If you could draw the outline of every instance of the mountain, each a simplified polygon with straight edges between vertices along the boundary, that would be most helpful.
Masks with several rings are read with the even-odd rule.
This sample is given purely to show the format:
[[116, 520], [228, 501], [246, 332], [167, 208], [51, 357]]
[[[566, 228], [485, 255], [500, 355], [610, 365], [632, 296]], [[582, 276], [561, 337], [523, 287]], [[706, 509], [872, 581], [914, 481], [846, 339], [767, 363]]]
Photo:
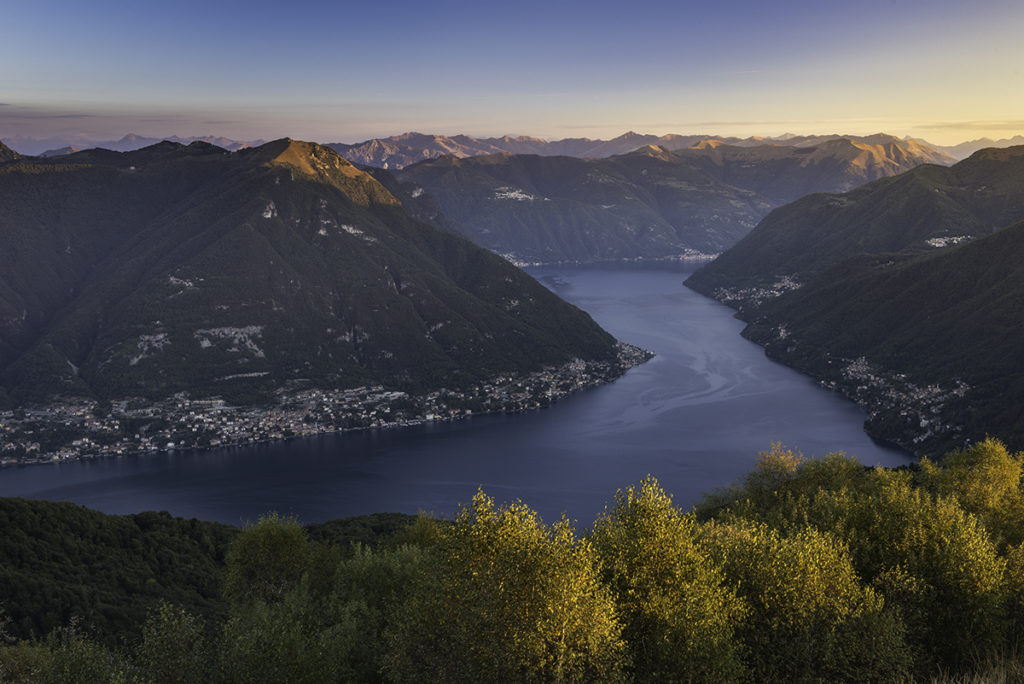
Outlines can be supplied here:
[[[97, 640], [115, 647], [137, 636], [156, 607], [163, 601], [209, 620], [224, 619], [229, 605], [223, 594], [223, 574], [229, 546], [242, 530], [238, 526], [173, 517], [166, 512], [151, 511], [127, 515], [109, 515], [66, 502], [0, 498], [0, 519], [5, 533], [0, 536], [0, 594], [4, 595], [5, 644], [11, 636], [27, 640], [67, 626], [70, 615], [82, 621]], [[355, 542], [367, 547], [375, 546], [411, 524], [416, 516], [383, 513], [331, 520], [306, 526], [305, 533], [315, 544], [338, 547], [339, 556], [348, 553]], [[8, 683], [10, 672], [6, 667], [0, 670]], [[0, 649], [0, 663], [10, 664]]]
[[[462, 158], [500, 153], [601, 158], [625, 154], [646, 146], [661, 147], [670, 150], [679, 150], [695, 146], [708, 139], [735, 146], [756, 147], [768, 144], [791, 146], [812, 147], [832, 140], [847, 139], [871, 145], [900, 144], [904, 142], [892, 136], [881, 134], [866, 137], [831, 135], [827, 136], [787, 136], [777, 139], [756, 137], [744, 138], [671, 134], [660, 136], [640, 134], [631, 131], [610, 140], [597, 140], [585, 138], [573, 138], [551, 141], [530, 137], [476, 138], [464, 135], [449, 136], [409, 133], [352, 144], [328, 143], [330, 147], [357, 165], [399, 170], [413, 164], [442, 156], [451, 156]], [[928, 147], [922, 141], [912, 141], [918, 149], [916, 153], [928, 155], [927, 162], [950, 164], [957, 160]]]
[[133, 134], [128, 134], [114, 140], [96, 138], [84, 135], [68, 136], [57, 136], [41, 139], [19, 136], [8, 139], [8, 143], [23, 154], [31, 155], [54, 156], [89, 148], [100, 148], [118, 151], [131, 151], [155, 144], [165, 140], [186, 144], [198, 141], [215, 145], [232, 151], [263, 144], [263, 140], [251, 141], [239, 141], [224, 137], [210, 135], [185, 137], [174, 136], [160, 137], [150, 137]]
[[872, 144], [838, 137], [812, 146], [778, 145], [736, 146], [705, 139], [694, 147], [674, 151], [650, 145], [630, 153], [602, 159], [503, 154], [459, 159], [453, 156], [425, 161], [395, 173], [406, 186], [406, 205], [414, 206], [416, 198], [434, 202], [464, 236], [519, 262], [590, 261], [639, 257], [656, 258], [683, 254], [720, 252], [744, 236], [770, 209], [808, 193], [844, 190], [880, 177], [895, 174], [936, 158], [930, 151], [914, 143], [903, 143], [892, 138]]
[[993, 140], [989, 138], [983, 138], [965, 142], [950, 146], [943, 146], [934, 144], [920, 139], [915, 139], [919, 142], [949, 155], [957, 160], [963, 160], [981, 149], [990, 148], [1001, 148], [1024, 145], [1024, 136], [1017, 135], [1007, 139]]
[[18, 159], [21, 156], [16, 152], [0, 142], [0, 163], [11, 161]]
[[766, 346], [769, 355], [835, 384], [863, 402], [870, 411], [869, 432], [916, 450], [936, 454], [969, 440], [979, 442], [992, 434], [1016, 449], [1024, 447], [1024, 353], [1019, 342], [1024, 336], [1024, 224], [1024, 220], [971, 243], [916, 257], [866, 256], [849, 260], [829, 270], [813, 283], [765, 303], [744, 335]]
[[408, 167], [398, 174], [409, 196], [436, 202], [442, 213], [452, 220], [461, 234], [517, 262], [590, 261], [628, 257], [663, 257], [687, 251], [715, 252], [736, 241], [772, 206], [758, 194], [725, 184], [693, 168], [658, 158], [665, 151], [659, 149], [607, 160], [505, 154], [461, 159], [445, 157]]
[[207, 143], [162, 143], [126, 153], [95, 149], [55, 158], [14, 159], [0, 165], [0, 398], [16, 405], [70, 396], [100, 398], [165, 397], [178, 392], [260, 402], [279, 390], [310, 387], [339, 388], [378, 384], [414, 391], [472, 385], [502, 373], [531, 372], [575, 359], [613, 360], [616, 342], [581, 311], [565, 303], [520, 270], [462, 238], [413, 219], [385, 187], [326, 147], [284, 139], [232, 153]]
[[46, 157], [51, 157], [62, 156], [75, 153], [80, 151], [85, 148], [73, 146], [66, 146], [60, 148], [47, 150], [41, 153], [39, 156]]
[[505, 136], [498, 138], [477, 138], [465, 135], [448, 136], [423, 134], [412, 132], [381, 139], [373, 139], [356, 144], [328, 143], [330, 147], [358, 165], [398, 170], [422, 161], [443, 156], [462, 158], [502, 153], [595, 158], [623, 154], [647, 145], [668, 145], [674, 142], [676, 147], [687, 147], [702, 140], [705, 136], [664, 136], [642, 135], [630, 132], [609, 141], [575, 138], [551, 141], [525, 136]]
[[742, 290], [755, 291], [769, 289], [784, 279], [791, 284], [806, 282], [831, 266], [861, 253], [923, 252], [990, 233], [1024, 216], [1024, 196], [1019, 191], [1024, 178], [1024, 147], [983, 150], [949, 168], [926, 164], [903, 174], [873, 182], [841, 195], [821, 194], [808, 196], [771, 212], [750, 234], [686, 281], [691, 288], [722, 299], [743, 300]]
[[1024, 195], [1024, 147], [982, 150], [952, 167], [923, 166], [896, 177], [876, 181], [843, 195], [812, 195], [774, 211], [746, 238], [689, 278], [685, 284], [738, 308], [748, 325], [743, 334], [766, 347], [767, 354], [807, 372], [858, 401], [869, 411], [868, 432], [918, 452], [938, 454], [967, 440], [978, 441], [990, 433], [1017, 448], [1024, 446], [1024, 358], [1016, 344], [1024, 330], [1020, 304], [1024, 299]]
[[680, 162], [703, 163], [702, 170], [729, 184], [757, 192], [775, 203], [786, 203], [813, 192], [833, 192], [851, 189], [866, 182], [898, 174], [926, 163], [950, 164], [953, 160], [913, 141], [906, 142], [882, 134], [862, 138], [824, 136], [790, 137], [785, 145], [731, 146], [718, 140], [704, 140], [689, 149], [676, 150], [672, 157]]

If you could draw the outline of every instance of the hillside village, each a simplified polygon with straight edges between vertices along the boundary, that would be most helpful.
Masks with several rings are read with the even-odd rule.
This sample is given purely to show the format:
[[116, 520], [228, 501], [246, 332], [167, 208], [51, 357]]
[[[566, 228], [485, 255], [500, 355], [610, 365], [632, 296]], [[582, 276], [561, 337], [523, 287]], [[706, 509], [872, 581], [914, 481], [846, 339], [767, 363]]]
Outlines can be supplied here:
[[135, 397], [103, 405], [91, 400], [73, 399], [45, 406], [0, 412], [0, 465], [52, 462], [103, 456], [115, 456], [180, 449], [206, 448], [245, 444], [349, 430], [413, 425], [425, 422], [452, 420], [480, 414], [523, 411], [545, 407], [570, 393], [610, 381], [627, 369], [650, 359], [653, 353], [619, 342], [616, 362], [574, 361], [526, 375], [504, 375], [463, 391], [442, 389], [418, 396], [376, 385], [345, 389], [316, 389], [279, 394], [275, 405], [258, 407], [231, 406], [219, 398], [192, 399], [185, 392], [156, 403]]

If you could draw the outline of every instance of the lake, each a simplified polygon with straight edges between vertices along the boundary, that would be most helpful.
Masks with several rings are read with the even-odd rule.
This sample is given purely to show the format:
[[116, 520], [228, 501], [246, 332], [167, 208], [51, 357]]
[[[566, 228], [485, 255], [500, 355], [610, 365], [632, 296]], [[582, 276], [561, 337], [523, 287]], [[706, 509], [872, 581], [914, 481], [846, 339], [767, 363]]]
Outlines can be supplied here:
[[743, 326], [727, 307], [683, 287], [688, 267], [655, 266], [549, 267], [530, 269], [531, 274], [564, 298], [582, 308], [615, 337], [658, 354], [613, 383], [568, 397], [549, 408], [518, 415], [480, 416], [458, 422], [330, 435], [268, 444], [201, 451], [186, 451], [0, 469], [0, 495], [71, 501], [112, 514], [164, 509], [175, 515], [238, 524], [272, 510], [297, 516], [304, 523], [374, 512], [428, 512], [449, 517], [481, 487], [499, 501], [521, 499], [551, 522], [564, 512], [587, 528], [617, 492], [651, 474], [686, 508], [705, 492], [729, 485], [749, 471], [760, 452], [776, 441], [814, 457], [841, 450], [868, 464], [895, 466], [912, 462], [906, 453], [874, 442], [861, 430], [865, 415], [859, 407], [808, 378], [765, 357], [761, 348], [739, 336]]

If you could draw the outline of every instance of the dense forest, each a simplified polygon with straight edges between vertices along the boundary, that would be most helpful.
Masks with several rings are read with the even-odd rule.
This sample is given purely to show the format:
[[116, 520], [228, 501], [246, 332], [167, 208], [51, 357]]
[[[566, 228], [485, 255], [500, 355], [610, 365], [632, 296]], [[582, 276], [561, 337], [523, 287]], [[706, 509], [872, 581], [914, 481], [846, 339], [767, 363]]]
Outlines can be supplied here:
[[684, 512], [651, 477], [618, 493], [590, 528], [579, 530], [567, 519], [546, 523], [521, 502], [501, 505], [480, 491], [452, 521], [403, 516], [374, 516], [305, 527], [272, 513], [242, 530], [155, 514], [105, 516], [68, 504], [3, 500], [0, 679], [5, 682], [681, 681], [695, 682], [963, 681], [975, 675], [1019, 679], [1024, 673], [1018, 653], [1024, 620], [1024, 456], [991, 439], [906, 469], [867, 468], [840, 453], [813, 460], [774, 444], [745, 479]]

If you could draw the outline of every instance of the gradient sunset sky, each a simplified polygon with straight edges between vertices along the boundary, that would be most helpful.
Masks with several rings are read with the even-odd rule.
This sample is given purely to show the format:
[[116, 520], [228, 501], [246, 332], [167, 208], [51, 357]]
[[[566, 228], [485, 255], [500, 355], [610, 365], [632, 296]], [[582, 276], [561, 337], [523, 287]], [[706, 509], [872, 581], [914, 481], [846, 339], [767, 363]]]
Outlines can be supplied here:
[[1020, 0], [860, 0], [856, 2], [731, 0], [708, 2], [602, 1], [581, 2], [395, 1], [388, 2], [226, 1], [12, 0], [3, 4], [3, 34], [0, 40], [0, 138], [85, 135], [96, 140], [131, 133], [153, 136], [221, 135], [237, 139], [290, 137], [327, 142], [352, 142], [409, 131], [481, 135], [526, 134], [552, 139], [568, 137], [609, 138], [624, 132], [739, 135], [798, 133], [888, 133], [921, 137], [940, 144], [1024, 133], [1024, 3]]

